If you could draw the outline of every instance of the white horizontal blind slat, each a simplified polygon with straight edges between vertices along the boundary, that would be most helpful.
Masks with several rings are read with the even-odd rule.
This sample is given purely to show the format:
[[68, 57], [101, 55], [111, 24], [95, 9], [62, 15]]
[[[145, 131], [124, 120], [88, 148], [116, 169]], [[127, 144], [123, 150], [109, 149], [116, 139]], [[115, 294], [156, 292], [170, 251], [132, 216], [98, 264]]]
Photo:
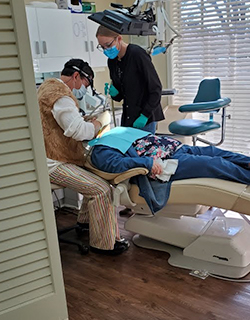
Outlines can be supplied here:
[[35, 167], [33, 161], [25, 161], [27, 162], [23, 162], [10, 165], [12, 166], [6, 165], [0, 166], [0, 176], [3, 177], [20, 173], [27, 172], [35, 170]]
[[[198, 85], [203, 78], [210, 77], [218, 77], [221, 81], [221, 93], [222, 97], [230, 97], [232, 101], [230, 108], [227, 108], [227, 113], [231, 115], [231, 119], [227, 119], [226, 126], [226, 139], [222, 146], [233, 151], [239, 151], [239, 144], [241, 144], [241, 151], [246, 154], [250, 154], [250, 142], [249, 144], [250, 126], [246, 123], [250, 115], [249, 109], [250, 93], [250, 58], [249, 54], [250, 48], [250, 1], [230, 1], [222, 0], [218, 1], [208, 0], [180, 1], [172, 1], [172, 22], [174, 27], [183, 37], [178, 39], [173, 47], [172, 53], [173, 69], [173, 85], [177, 90], [177, 95], [173, 97], [173, 104], [180, 105], [192, 102], [197, 92]], [[220, 135], [219, 129], [205, 135], [213, 138], [212, 141], [219, 141]], [[200, 118], [204, 117], [198, 113], [195, 113], [193, 117]]]
[[0, 57], [0, 69], [2, 70], [12, 68], [18, 68], [19, 64], [17, 57]]
[[17, 270], [16, 268], [4, 271], [0, 273], [0, 281], [2, 282], [19, 276], [24, 274], [28, 274], [29, 273], [46, 267], [49, 266], [49, 260], [46, 258], [44, 258], [44, 259], [32, 262], [26, 265], [20, 266]]
[[22, 185], [17, 185], [9, 187], [1, 188], [0, 193], [0, 198], [2, 199], [7, 198], [14, 197], [18, 195], [21, 195], [38, 190], [38, 186], [37, 182], [31, 182], [27, 183], [23, 183]]
[[38, 201], [40, 198], [39, 199], [39, 194], [36, 190], [35, 192], [31, 192], [27, 194], [25, 194], [17, 195], [10, 200], [9, 198], [5, 199], [1, 199], [0, 197], [0, 207], [2, 210], [11, 209], [11, 211], [14, 210], [16, 211], [18, 209], [15, 207], [19, 207], [21, 205], [27, 204]]
[[0, 149], [2, 149], [2, 154], [10, 153], [13, 152], [17, 151], [28, 150], [32, 149], [32, 145], [30, 139], [23, 139], [25, 140], [20, 140], [2, 143], [0, 143]]
[[[11, 12], [10, 7], [8, 4], [2, 3], [4, 4], [0, 3], [0, 17], [9, 17], [11, 16]], [[5, 2], [7, 2], [6, 0]]]
[[[0, 107], [5, 106], [9, 106], [13, 105], [24, 104], [25, 102], [23, 94], [18, 94], [19, 93], [15, 94], [8, 95], [2, 95], [0, 101]], [[16, 78], [16, 80], [19, 80], [21, 78]]]
[[15, 36], [14, 32], [10, 31], [3, 31], [1, 32], [0, 33], [0, 43], [15, 43]]
[[[11, 249], [18, 248], [20, 249], [31, 243], [46, 239], [45, 238], [45, 234], [43, 230], [39, 230], [39, 231], [34, 233], [30, 233], [25, 235], [4, 241], [0, 243], [0, 252], [6, 251]], [[43, 258], [48, 256], [48, 253], [44, 250], [40, 250], [40, 251], [29, 254], [21, 254], [20, 250], [20, 257], [17, 257], [13, 260], [9, 260], [0, 264], [0, 272], [2, 270], [1, 269], [6, 270], [7, 266], [12, 267], [16, 267], [20, 265], [26, 264], [37, 259], [37, 257]]]
[[1, 94], [12, 93], [19, 93], [23, 91], [22, 89], [22, 85], [21, 82], [7, 82], [3, 83], [0, 83], [0, 96]]
[[8, 18], [4, 19], [1, 19], [0, 22], [0, 30], [9, 30], [13, 29], [13, 24], [12, 19]]
[[49, 284], [51, 285], [41, 286], [37, 286], [38, 288], [26, 293], [24, 293], [21, 295], [10, 299], [3, 302], [0, 302], [0, 310], [2, 310], [2, 311], [17, 305], [20, 305], [25, 302], [33, 300], [49, 294], [53, 292], [54, 291], [53, 286], [53, 285]]
[[8, 290], [10, 290], [17, 287], [22, 285], [25, 283], [36, 281], [39, 279], [45, 278], [46, 277], [50, 274], [50, 270], [49, 268], [45, 268], [45, 269], [30, 273], [29, 275], [25, 275], [21, 276], [17, 279], [12, 279], [8, 281], [5, 281], [2, 285], [3, 295], [5, 291], [6, 292], [8, 293]]
[[17, 56], [17, 49], [15, 45], [13, 44], [0, 44], [0, 57], [13, 56]]
[[4, 241], [16, 238], [17, 242], [18, 240], [18, 238], [22, 238], [22, 237], [35, 232], [40, 231], [44, 229], [43, 223], [41, 221], [37, 221], [39, 222], [36, 222], [24, 225], [17, 228], [10, 229], [1, 232], [1, 240]]
[[[9, 141], [22, 139], [27, 138], [30, 136], [28, 128], [23, 128], [19, 129], [13, 129], [10, 131], [4, 131], [0, 132], [0, 142], [4, 142]], [[18, 108], [13, 108], [16, 110], [9, 110], [9, 112], [6, 110], [5, 114], [6, 118], [10, 116], [10, 114], [15, 116], [20, 115], [20, 116], [25, 114], [23, 114], [24, 109], [22, 107]], [[20, 114], [17, 113], [20, 111]], [[12, 109], [11, 107], [10, 109]], [[1, 108], [0, 110], [1, 112]]]
[[28, 214], [19, 215], [16, 217], [10, 217], [9, 219], [1, 220], [0, 228], [0, 232], [3, 231], [13, 228], [16, 228], [20, 226], [32, 223], [37, 221], [41, 221], [43, 217], [42, 216], [41, 212], [32, 212]]
[[[25, 116], [26, 114], [26, 110], [24, 105], [19, 105], [17, 106], [1, 107], [0, 110], [0, 117], [3, 118], [10, 118], [14, 117]], [[0, 140], [1, 142], [1, 137], [3, 133], [2, 131], [0, 134]], [[10, 132], [7, 133], [10, 134]], [[8, 85], [10, 85], [9, 83]], [[8, 89], [7, 91], [9, 91]]]
[[51, 280], [50, 277], [45, 277], [47, 278], [43, 279], [36, 280], [31, 283], [27, 283], [16, 288], [14, 289], [16, 290], [11, 289], [2, 293], [2, 295], [0, 292], [0, 303], [8, 300], [11, 298], [19, 296], [27, 292], [30, 292], [38, 288], [51, 284]]
[[2, 177], [1, 180], [1, 187], [7, 187], [16, 185], [32, 181], [36, 181], [37, 179], [35, 172], [34, 171], [32, 172], [27, 172], [19, 174], [14, 174], [10, 176]]
[[39, 211], [41, 210], [41, 206], [39, 202], [37, 201], [33, 201], [35, 202], [27, 203], [23, 204], [18, 206], [18, 210], [15, 209], [17, 208], [6, 208], [5, 210], [1, 211], [0, 212], [0, 218], [1, 224], [5, 219], [9, 219], [13, 217], [17, 217], [23, 215], [23, 214], [27, 214], [35, 212], [39, 210]]
[[19, 152], [14, 152], [10, 154], [6, 155], [5, 154], [1, 155], [0, 161], [0, 165], [3, 165], [17, 163], [33, 159], [33, 155], [32, 151], [21, 151]]
[[1, 71], [0, 69], [0, 79], [4, 79], [4, 82], [17, 80], [21, 80], [21, 77], [20, 70], [16, 69], [16, 70], [14, 69], [12, 70], [3, 70]]

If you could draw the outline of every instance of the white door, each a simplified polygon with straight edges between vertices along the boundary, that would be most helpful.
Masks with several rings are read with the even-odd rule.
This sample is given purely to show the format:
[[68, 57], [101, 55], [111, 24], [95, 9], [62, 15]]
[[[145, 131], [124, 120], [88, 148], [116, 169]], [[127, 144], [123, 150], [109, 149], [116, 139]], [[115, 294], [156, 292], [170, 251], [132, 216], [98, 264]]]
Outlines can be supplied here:
[[0, 172], [1, 179], [0, 188], [0, 320], [66, 320], [68, 317], [56, 229], [47, 168], [37, 98], [25, 13], [24, 2], [13, 0], [0, 1], [0, 33], [5, 34], [0, 39]]

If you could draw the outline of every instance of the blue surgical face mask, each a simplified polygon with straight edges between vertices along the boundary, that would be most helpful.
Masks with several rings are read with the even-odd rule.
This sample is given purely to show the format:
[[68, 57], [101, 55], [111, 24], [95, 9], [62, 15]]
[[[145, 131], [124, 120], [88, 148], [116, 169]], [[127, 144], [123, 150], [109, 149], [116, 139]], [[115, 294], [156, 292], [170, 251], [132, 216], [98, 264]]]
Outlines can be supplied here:
[[82, 100], [82, 98], [86, 95], [87, 89], [82, 83], [82, 87], [81, 85], [80, 89], [75, 89], [74, 87], [72, 91], [75, 96], [78, 100]]
[[109, 58], [112, 59], [116, 58], [119, 53], [119, 50], [115, 47], [117, 46], [112, 46], [114, 47], [104, 49], [103, 53]]

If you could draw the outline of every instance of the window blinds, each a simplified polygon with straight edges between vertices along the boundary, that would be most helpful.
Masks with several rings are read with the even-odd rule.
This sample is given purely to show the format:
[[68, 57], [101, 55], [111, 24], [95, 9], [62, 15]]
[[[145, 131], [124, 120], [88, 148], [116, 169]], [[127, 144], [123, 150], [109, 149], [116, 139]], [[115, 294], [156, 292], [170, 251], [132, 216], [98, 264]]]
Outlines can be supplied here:
[[[246, 154], [250, 154], [250, 1], [236, 0], [233, 1], [227, 0], [216, 1], [212, 0], [203, 0], [183, 1], [177, 0], [171, 2], [172, 25], [183, 37], [176, 40], [172, 49], [172, 85], [179, 93], [173, 97], [173, 103], [179, 105], [192, 102], [194, 98], [201, 80], [208, 77], [218, 77], [221, 82], [221, 96], [231, 98], [232, 102], [226, 113], [230, 115], [230, 119], [227, 119], [226, 128], [226, 138], [221, 147], [237, 152], [242, 152]], [[220, 132], [217, 130], [207, 134], [207, 138], [211, 139], [216, 142], [220, 140]], [[220, 122], [220, 115], [215, 115], [214, 120]], [[196, 113], [194, 118], [201, 118], [201, 114]]]

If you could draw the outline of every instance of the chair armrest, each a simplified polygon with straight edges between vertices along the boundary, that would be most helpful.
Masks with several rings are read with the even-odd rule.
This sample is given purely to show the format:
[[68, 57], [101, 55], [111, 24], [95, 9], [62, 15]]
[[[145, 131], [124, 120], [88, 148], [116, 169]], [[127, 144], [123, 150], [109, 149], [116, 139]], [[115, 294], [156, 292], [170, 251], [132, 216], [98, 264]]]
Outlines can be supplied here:
[[222, 98], [215, 101], [204, 102], [188, 104], [180, 106], [179, 109], [180, 112], [208, 112], [220, 109], [225, 107], [228, 106], [231, 101], [231, 99], [229, 98]]
[[161, 92], [162, 97], [164, 95], [172, 95], [176, 94], [176, 89], [162, 89], [162, 94]]
[[85, 163], [84, 166], [86, 169], [99, 176], [105, 180], [109, 181], [111, 184], [115, 184], [115, 185], [132, 177], [138, 175], [147, 175], [149, 171], [148, 170], [148, 169], [141, 167], [130, 169], [124, 172], [120, 173], [108, 173], [100, 170], [95, 167], [94, 167], [89, 158], [88, 158]]
[[136, 168], [130, 169], [124, 172], [120, 173], [118, 173], [116, 177], [110, 181], [113, 184], [119, 184], [121, 182], [131, 178], [131, 177], [139, 175], [147, 175], [149, 171], [148, 170], [148, 169], [141, 167]]

